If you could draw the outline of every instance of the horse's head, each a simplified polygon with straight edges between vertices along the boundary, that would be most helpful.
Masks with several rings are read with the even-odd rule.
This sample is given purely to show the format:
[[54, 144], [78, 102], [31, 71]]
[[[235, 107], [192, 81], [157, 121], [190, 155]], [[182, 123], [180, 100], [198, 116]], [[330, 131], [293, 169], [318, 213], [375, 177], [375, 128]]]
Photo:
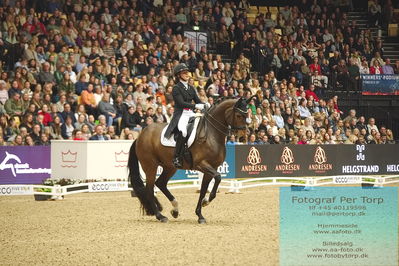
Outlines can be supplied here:
[[244, 98], [239, 98], [232, 108], [232, 117], [228, 121], [229, 124], [233, 130], [241, 130], [246, 129], [246, 120], [248, 113], [247, 104], [248, 104], [246, 99]]

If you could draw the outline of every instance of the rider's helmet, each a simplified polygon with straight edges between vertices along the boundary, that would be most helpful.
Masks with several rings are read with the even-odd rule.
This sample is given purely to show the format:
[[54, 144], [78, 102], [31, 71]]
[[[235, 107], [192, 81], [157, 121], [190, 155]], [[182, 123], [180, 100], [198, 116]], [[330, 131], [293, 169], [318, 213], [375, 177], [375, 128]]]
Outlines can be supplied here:
[[179, 74], [180, 73], [184, 71], [189, 71], [189, 69], [186, 64], [182, 63], [178, 64], [173, 70], [173, 73], [176, 78]]

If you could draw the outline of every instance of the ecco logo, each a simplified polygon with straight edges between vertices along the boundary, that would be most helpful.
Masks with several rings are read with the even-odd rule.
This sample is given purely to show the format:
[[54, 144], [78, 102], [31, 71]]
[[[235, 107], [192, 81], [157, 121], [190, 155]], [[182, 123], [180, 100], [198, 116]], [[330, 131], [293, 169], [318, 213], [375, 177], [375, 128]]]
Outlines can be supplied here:
[[109, 190], [109, 184], [93, 184], [92, 186], [92, 190], [95, 191], [105, 191]]
[[353, 176], [344, 176], [340, 177], [334, 177], [333, 181], [334, 181], [335, 184], [352, 184], [359, 183], [361, 179], [359, 177]]
[[11, 194], [11, 187], [2, 187], [0, 190], [0, 194], [7, 195], [7, 194]]

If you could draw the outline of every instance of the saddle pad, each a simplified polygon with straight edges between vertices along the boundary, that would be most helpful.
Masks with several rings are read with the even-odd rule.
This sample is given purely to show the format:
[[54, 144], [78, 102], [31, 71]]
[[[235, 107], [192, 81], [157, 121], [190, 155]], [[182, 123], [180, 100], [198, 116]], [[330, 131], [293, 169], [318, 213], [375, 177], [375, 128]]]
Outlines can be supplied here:
[[[161, 144], [164, 146], [170, 147], [174, 147], [176, 146], [176, 142], [173, 133], [169, 139], [164, 136], [168, 126], [169, 125], [165, 126], [161, 133]], [[196, 133], [201, 116], [196, 116], [195, 119], [193, 128], [191, 133], [188, 139], [187, 143], [187, 147], [190, 147], [194, 142], [196, 135]]]

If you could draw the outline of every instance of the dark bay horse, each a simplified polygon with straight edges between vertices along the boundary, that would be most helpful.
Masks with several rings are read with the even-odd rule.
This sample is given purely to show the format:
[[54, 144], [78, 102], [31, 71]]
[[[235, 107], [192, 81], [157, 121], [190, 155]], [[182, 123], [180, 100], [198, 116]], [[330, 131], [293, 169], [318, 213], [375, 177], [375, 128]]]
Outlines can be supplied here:
[[[183, 164], [183, 169], [197, 170], [204, 173], [198, 203], [195, 212], [197, 214], [199, 223], [205, 223], [206, 221], [201, 212], [202, 206], [206, 206], [216, 197], [216, 193], [221, 180], [220, 174], [217, 171], [218, 166], [225, 160], [226, 153], [225, 142], [225, 138], [230, 129], [244, 129], [246, 124], [247, 102], [243, 97], [239, 99], [231, 99], [223, 101], [213, 106], [205, 113], [198, 126], [196, 140], [189, 149], [192, 155], [192, 165], [185, 160]], [[143, 211], [148, 215], [155, 215], [158, 220], [165, 223], [169, 219], [161, 214], [162, 206], [154, 195], [154, 185], [156, 185], [165, 195], [172, 204], [173, 208], [171, 213], [174, 218], [177, 218], [179, 214], [177, 201], [167, 188], [167, 183], [177, 170], [172, 163], [174, 148], [163, 146], [160, 141], [160, 136], [163, 129], [166, 125], [165, 123], [161, 124], [154, 123], [143, 130], [139, 136], [131, 146], [128, 163], [129, 175], [133, 189], [140, 201]], [[205, 197], [210, 182], [214, 177], [215, 183], [208, 200]], [[138, 161], [146, 175], [146, 182], [145, 186], [140, 176]], [[156, 179], [157, 166], [162, 166], [163, 170], [157, 181]]]

